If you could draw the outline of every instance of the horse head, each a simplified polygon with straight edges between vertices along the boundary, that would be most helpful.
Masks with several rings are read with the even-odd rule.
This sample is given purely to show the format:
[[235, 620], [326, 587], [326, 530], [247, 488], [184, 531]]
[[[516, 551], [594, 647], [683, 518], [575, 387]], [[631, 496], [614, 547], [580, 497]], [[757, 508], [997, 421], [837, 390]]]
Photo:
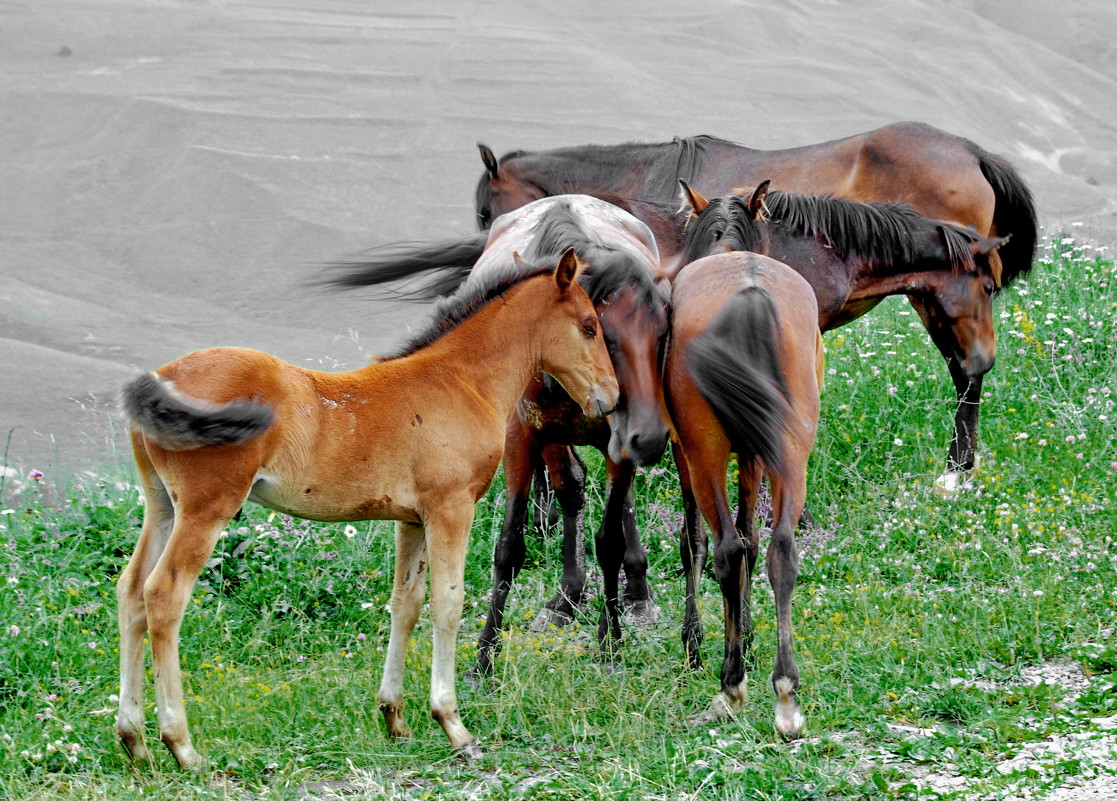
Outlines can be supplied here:
[[517, 154], [509, 154], [505, 156], [503, 165], [486, 145], [477, 143], [486, 171], [479, 180], [475, 195], [475, 205], [479, 229], [487, 231], [496, 217], [549, 195], [546, 191], [529, 181], [521, 180], [516, 174], [514, 162], [509, 161]]
[[769, 241], [764, 219], [764, 202], [768, 194], [770, 181], [765, 180], [746, 198], [738, 194], [732, 194], [710, 201], [683, 181], [679, 182], [684, 211], [689, 208], [691, 216], [687, 225], [684, 261], [689, 262], [718, 251], [749, 251], [764, 255], [769, 252]]

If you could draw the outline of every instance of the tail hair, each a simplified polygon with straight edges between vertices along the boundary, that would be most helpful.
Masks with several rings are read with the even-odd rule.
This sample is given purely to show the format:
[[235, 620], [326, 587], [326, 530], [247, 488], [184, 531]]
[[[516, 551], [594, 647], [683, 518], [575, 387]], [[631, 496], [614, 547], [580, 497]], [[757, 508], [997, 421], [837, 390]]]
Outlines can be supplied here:
[[688, 354], [688, 369], [700, 392], [710, 405], [729, 438], [732, 449], [741, 457], [758, 459], [770, 473], [783, 477], [785, 472], [783, 445], [792, 417], [787, 384], [778, 360], [777, 349], [779, 333], [776, 309], [770, 295], [760, 287], [750, 287], [737, 292], [715, 318], [709, 330], [693, 342]]
[[[427, 244], [406, 242], [388, 244], [366, 251], [357, 258], [329, 263], [320, 280], [322, 284], [337, 289], [353, 289], [368, 286], [381, 286], [381, 291], [395, 299], [422, 302], [450, 294], [462, 284], [485, 249], [487, 233]], [[405, 281], [430, 273], [429, 280], [417, 286], [406, 285], [384, 289], [381, 285]]]
[[124, 413], [134, 425], [160, 445], [172, 450], [188, 450], [218, 445], [234, 444], [246, 441], [264, 432], [274, 421], [274, 413], [270, 407], [255, 401], [238, 401], [226, 404], [215, 404], [187, 396], [177, 391], [173, 384], [152, 373], [146, 373], [130, 381], [122, 390], [121, 403]]
[[1007, 285], [1020, 276], [1027, 274], [1032, 267], [1038, 240], [1038, 221], [1034, 200], [1031, 192], [1014, 167], [1006, 160], [969, 141], [971, 151], [978, 160], [982, 173], [994, 191], [995, 201], [993, 220], [997, 235], [1003, 237], [1011, 235], [1011, 240], [998, 249], [998, 255], [1002, 263], [1003, 285]]

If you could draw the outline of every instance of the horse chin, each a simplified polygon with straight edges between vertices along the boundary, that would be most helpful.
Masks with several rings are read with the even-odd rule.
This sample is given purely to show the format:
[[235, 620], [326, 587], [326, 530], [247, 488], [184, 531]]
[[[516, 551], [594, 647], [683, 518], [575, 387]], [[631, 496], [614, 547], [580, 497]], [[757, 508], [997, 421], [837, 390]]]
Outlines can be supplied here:
[[616, 411], [609, 419], [610, 427], [610, 435], [607, 449], [609, 458], [616, 464], [620, 464], [628, 460], [628, 455], [623, 445], [626, 437], [627, 427], [626, 414]]
[[968, 378], [973, 379], [980, 378], [990, 371], [994, 365], [996, 356], [984, 353], [971, 353], [965, 359], [961, 354], [957, 354], [955, 358], [965, 374]]

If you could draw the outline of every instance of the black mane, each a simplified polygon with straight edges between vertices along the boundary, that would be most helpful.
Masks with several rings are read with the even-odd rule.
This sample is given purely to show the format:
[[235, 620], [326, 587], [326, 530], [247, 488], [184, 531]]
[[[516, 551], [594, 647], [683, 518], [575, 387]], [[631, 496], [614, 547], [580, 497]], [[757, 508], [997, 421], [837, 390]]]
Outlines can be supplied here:
[[[692, 137], [676, 137], [671, 142], [648, 143], [632, 142], [614, 145], [580, 145], [538, 152], [516, 151], [504, 155], [499, 161], [500, 168], [515, 168], [517, 180], [534, 188], [543, 196], [585, 192], [591, 186], [599, 193], [619, 190], [618, 180], [623, 180], [642, 167], [646, 172], [641, 197], [673, 197], [680, 179], [693, 182], [707, 155], [707, 143], [725, 141], [704, 135]], [[485, 173], [477, 186], [475, 204], [478, 214], [491, 206], [491, 189], [489, 176]]]
[[477, 285], [466, 285], [458, 292], [435, 302], [432, 318], [425, 330], [413, 336], [390, 355], [383, 357], [380, 361], [386, 361], [406, 357], [432, 344], [453, 330], [490, 302], [498, 298], [513, 287], [522, 282], [554, 270], [553, 264], [549, 266], [537, 266], [525, 271], [511, 266], [493, 275], [490, 281]]
[[974, 264], [968, 244], [980, 240], [981, 236], [972, 230], [922, 217], [907, 205], [898, 203], [876, 204], [861, 203], [827, 196], [803, 195], [776, 191], [769, 193], [765, 203], [770, 223], [793, 235], [802, 236], [822, 236], [840, 258], [862, 258], [874, 260], [883, 265], [912, 261], [914, 257], [912, 233], [937, 230], [949, 254], [952, 265], [959, 270], [973, 270]]

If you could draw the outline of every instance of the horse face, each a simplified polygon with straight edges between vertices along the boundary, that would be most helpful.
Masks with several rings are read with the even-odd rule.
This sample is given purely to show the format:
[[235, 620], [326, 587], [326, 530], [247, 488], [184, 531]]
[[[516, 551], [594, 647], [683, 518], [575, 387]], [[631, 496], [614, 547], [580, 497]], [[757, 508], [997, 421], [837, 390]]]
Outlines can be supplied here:
[[921, 313], [934, 341], [945, 357], [955, 359], [967, 376], [978, 377], [989, 371], [994, 364], [996, 352], [992, 307], [992, 297], [996, 284], [983, 259], [977, 258], [978, 269], [963, 276], [955, 274], [942, 281], [925, 301]]
[[551, 305], [538, 323], [542, 330], [542, 369], [559, 381], [563, 388], [581, 407], [586, 417], [593, 418], [611, 414], [618, 404], [619, 388], [594, 306], [585, 291], [573, 282], [573, 272], [567, 272], [567, 261], [576, 261], [572, 250], [565, 253], [555, 273], [558, 287], [558, 302]]
[[640, 466], [654, 465], [659, 461], [666, 446], [669, 431], [663, 394], [662, 363], [668, 328], [667, 308], [657, 294], [649, 298], [641, 286], [632, 285], [611, 295], [602, 303], [598, 304], [598, 313], [606, 345], [620, 388], [620, 395], [616, 411], [610, 418], [609, 457], [615, 462], [631, 461]]
[[503, 164], [497, 170], [491, 169], [481, 176], [475, 195], [475, 205], [479, 230], [488, 230], [495, 219], [501, 215], [548, 196], [547, 192], [530, 182], [521, 180], [517, 177], [514, 166]]

